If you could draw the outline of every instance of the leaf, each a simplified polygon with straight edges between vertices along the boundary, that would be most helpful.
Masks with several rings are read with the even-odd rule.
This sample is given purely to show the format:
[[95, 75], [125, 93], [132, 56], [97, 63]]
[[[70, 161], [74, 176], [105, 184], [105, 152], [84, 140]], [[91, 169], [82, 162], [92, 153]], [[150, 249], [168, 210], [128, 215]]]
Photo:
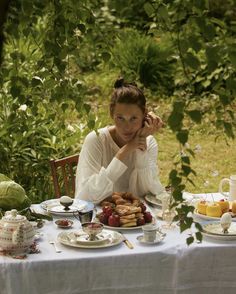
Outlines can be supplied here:
[[189, 43], [195, 52], [199, 52], [201, 50], [202, 46], [200, 42], [200, 38], [196, 37], [198, 36], [193, 35], [189, 37]]
[[227, 95], [221, 94], [219, 97], [221, 103], [225, 106], [230, 104], [231, 103], [230, 99]]
[[[177, 201], [182, 201], [183, 199], [182, 192], [178, 190], [175, 189], [172, 194], [176, 202]], [[179, 177], [178, 179], [180, 179]]]
[[219, 57], [219, 47], [217, 46], [207, 46], [206, 49], [205, 53], [208, 60], [217, 60]]
[[230, 138], [234, 139], [234, 134], [232, 124], [224, 121], [223, 123], [226, 135]]
[[155, 11], [153, 6], [148, 2], [146, 4], [145, 2], [144, 9], [146, 13], [149, 17], [152, 16], [152, 15]]
[[226, 85], [227, 89], [231, 90], [236, 91], [236, 80], [234, 78], [230, 77], [226, 80]]
[[183, 113], [176, 112], [172, 112], [168, 119], [168, 124], [173, 131], [178, 131], [182, 126], [182, 122], [184, 117]]
[[170, 174], [169, 175], [169, 179], [172, 179], [176, 177], [177, 175], [177, 171], [175, 170], [171, 170]]
[[10, 90], [11, 95], [15, 98], [19, 96], [21, 92], [21, 87], [14, 85], [13, 85]]
[[32, 88], [33, 87], [35, 87], [39, 85], [43, 84], [43, 82], [41, 78], [37, 76], [34, 76], [31, 81]]
[[84, 103], [83, 106], [87, 114], [90, 112], [91, 108], [92, 107], [88, 104]]
[[236, 51], [230, 51], [229, 54], [229, 58], [233, 66], [236, 68]]
[[87, 32], [86, 31], [86, 29], [85, 25], [80, 23], [80, 24], [77, 25], [78, 29], [83, 33]]
[[168, 12], [168, 11], [166, 7], [167, 6], [161, 5], [158, 10], [159, 15], [160, 15], [166, 22], [169, 17]]
[[210, 41], [212, 41], [215, 36], [216, 31], [215, 30], [214, 26], [213, 25], [209, 23], [210, 24], [208, 24], [204, 27], [203, 32], [204, 36]]
[[195, 227], [200, 231], [202, 231], [203, 230], [201, 224], [199, 223], [195, 223]]
[[201, 123], [202, 117], [201, 111], [197, 110], [190, 110], [192, 111], [188, 111], [186, 112], [192, 120], [193, 121], [197, 123]]
[[194, 237], [190, 236], [192, 237], [188, 237], [186, 240], [186, 242], [188, 246], [194, 242]]
[[189, 134], [188, 130], [181, 130], [177, 132], [176, 137], [178, 141], [184, 145], [188, 140], [188, 134]]
[[182, 156], [181, 158], [182, 162], [183, 162], [189, 165], [190, 163], [190, 158], [187, 156]]
[[196, 238], [199, 242], [202, 242], [202, 233], [200, 232], [196, 232], [195, 234]]
[[89, 129], [94, 129], [95, 125], [95, 120], [90, 120], [89, 119], [88, 124]]
[[109, 52], [102, 52], [101, 57], [102, 55], [102, 59], [106, 62], [108, 62], [110, 60], [111, 56]]
[[188, 52], [184, 58], [185, 63], [190, 67], [192, 67], [190, 68], [197, 70], [200, 65], [200, 63], [197, 57], [192, 54], [193, 53]]
[[185, 105], [186, 104], [182, 101], [175, 101], [173, 104], [173, 108], [175, 112], [177, 112], [182, 113], [184, 109]]
[[182, 169], [184, 173], [184, 174], [186, 177], [191, 173], [192, 169], [187, 165], [182, 165]]

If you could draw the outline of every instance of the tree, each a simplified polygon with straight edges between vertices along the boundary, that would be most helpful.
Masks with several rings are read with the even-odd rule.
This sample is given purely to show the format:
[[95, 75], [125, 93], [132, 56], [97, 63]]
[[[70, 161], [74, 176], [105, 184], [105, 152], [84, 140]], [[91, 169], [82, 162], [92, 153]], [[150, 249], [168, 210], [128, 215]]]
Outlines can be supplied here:
[[[171, 1], [160, 0], [146, 1], [144, 8], [153, 21], [150, 25], [150, 33], [158, 37], [161, 32], [165, 34], [169, 34], [175, 47], [175, 51], [179, 64], [175, 80], [175, 91], [173, 99], [172, 110], [168, 120], [168, 124], [174, 133], [180, 144], [180, 149], [174, 161], [174, 168], [169, 175], [170, 183], [174, 189], [172, 206], [177, 208], [178, 216], [175, 218], [180, 220], [180, 227], [181, 231], [191, 227], [193, 223], [193, 218], [189, 216], [189, 212], [193, 212], [193, 207], [183, 204], [182, 190], [184, 190], [186, 181], [190, 181], [194, 184], [191, 179], [191, 175], [195, 175], [195, 171], [191, 167], [191, 157], [194, 156], [194, 151], [186, 147], [190, 131], [191, 121], [194, 123], [201, 123], [205, 116], [209, 117], [213, 125], [219, 130], [223, 131], [226, 137], [235, 139], [235, 112], [232, 107], [235, 107], [236, 85], [236, 55], [235, 28], [234, 21], [236, 15], [235, 10], [235, 1], [227, 1], [227, 10], [222, 9], [220, 17], [215, 12], [214, 8], [215, 2], [206, 0], [197, 1], [193, 0], [187, 1], [173, 0]], [[200, 225], [195, 223], [197, 230], [196, 239], [201, 240]], [[194, 241], [194, 237], [190, 236], [187, 241], [189, 245]], [[233, 10], [234, 18], [228, 16]]]

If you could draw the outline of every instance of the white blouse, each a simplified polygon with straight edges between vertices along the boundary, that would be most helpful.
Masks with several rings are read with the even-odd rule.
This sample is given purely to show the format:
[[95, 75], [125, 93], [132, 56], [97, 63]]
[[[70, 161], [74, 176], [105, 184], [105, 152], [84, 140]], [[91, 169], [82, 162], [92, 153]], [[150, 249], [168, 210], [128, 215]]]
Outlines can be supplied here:
[[118, 145], [113, 140], [110, 134], [108, 127], [99, 129], [97, 135], [95, 131], [93, 131], [86, 136], [80, 155], [76, 173], [76, 187], [75, 198], [77, 198], [98, 203], [115, 192], [130, 192], [136, 196], [141, 197], [150, 192], [154, 194], [158, 194], [164, 191], [164, 189], [158, 177], [157, 156], [158, 149], [156, 139], [152, 136], [147, 136], [147, 150], [145, 151], [137, 150], [128, 156], [124, 162], [119, 160], [115, 156], [119, 149]]

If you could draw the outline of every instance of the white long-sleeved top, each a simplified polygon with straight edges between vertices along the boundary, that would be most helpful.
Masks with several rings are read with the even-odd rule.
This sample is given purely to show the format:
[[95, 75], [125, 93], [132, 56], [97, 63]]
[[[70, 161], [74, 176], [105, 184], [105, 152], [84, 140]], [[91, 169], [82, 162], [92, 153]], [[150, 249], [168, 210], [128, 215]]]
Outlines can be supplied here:
[[158, 194], [164, 191], [164, 189], [160, 182], [158, 175], [157, 158], [158, 147], [155, 139], [152, 135], [147, 137], [147, 150], [145, 151], [138, 150], [138, 149], [129, 155], [124, 162], [121, 161], [115, 157], [120, 148], [114, 141], [111, 136], [108, 127], [106, 127], [98, 130], [98, 134], [94, 131], [88, 134], [82, 147], [76, 173], [76, 187], [75, 198], [95, 202], [93, 203], [98, 203], [115, 192], [130, 192], [134, 195], [140, 197], [149, 192], [154, 194]]

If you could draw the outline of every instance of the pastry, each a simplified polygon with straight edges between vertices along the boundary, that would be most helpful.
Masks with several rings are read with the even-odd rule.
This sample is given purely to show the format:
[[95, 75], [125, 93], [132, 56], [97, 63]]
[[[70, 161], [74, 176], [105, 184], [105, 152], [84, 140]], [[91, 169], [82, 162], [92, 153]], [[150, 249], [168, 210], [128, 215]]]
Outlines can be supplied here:
[[232, 213], [236, 214], [236, 201], [235, 199], [232, 203]]
[[217, 202], [220, 206], [222, 211], [222, 214], [229, 211], [229, 201], [222, 199], [221, 200]]
[[135, 220], [136, 221], [129, 222], [125, 224], [120, 225], [123, 227], [132, 227], [137, 226], [137, 221]]
[[216, 202], [208, 204], [206, 210], [206, 214], [207, 216], [216, 217], [221, 217], [222, 213], [221, 206], [217, 203]]
[[198, 202], [197, 207], [198, 213], [205, 215], [206, 215], [207, 202], [205, 200], [201, 200], [203, 201]]

